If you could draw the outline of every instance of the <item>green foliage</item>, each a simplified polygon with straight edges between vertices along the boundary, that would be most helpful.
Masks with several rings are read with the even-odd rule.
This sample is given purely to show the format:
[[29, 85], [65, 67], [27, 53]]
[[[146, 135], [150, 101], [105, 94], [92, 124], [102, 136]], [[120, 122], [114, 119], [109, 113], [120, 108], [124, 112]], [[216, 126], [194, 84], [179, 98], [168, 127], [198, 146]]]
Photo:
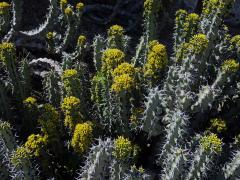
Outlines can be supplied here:
[[41, 126], [41, 130], [51, 141], [54, 138], [58, 137], [59, 129], [59, 114], [58, 112], [52, 105], [48, 104], [44, 104], [40, 109], [40, 115], [38, 121], [38, 122]]

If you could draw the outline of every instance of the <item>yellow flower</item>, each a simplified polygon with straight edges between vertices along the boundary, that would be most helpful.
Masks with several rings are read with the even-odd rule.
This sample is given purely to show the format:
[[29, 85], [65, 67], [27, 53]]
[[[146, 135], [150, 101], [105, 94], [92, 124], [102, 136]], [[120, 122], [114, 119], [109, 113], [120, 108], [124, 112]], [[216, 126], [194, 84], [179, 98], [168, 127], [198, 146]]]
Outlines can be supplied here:
[[0, 121], [0, 132], [3, 133], [7, 131], [11, 130], [11, 127], [9, 123], [5, 121]]
[[217, 131], [215, 132], [219, 133], [223, 132], [227, 130], [226, 123], [224, 120], [217, 118], [213, 119], [211, 119], [210, 122], [211, 124], [209, 128], [210, 132], [211, 130], [213, 131]]
[[5, 43], [1, 43], [0, 46], [0, 61], [4, 61], [2, 62], [6, 63], [9, 61], [7, 60], [14, 61], [16, 60], [11, 57], [15, 54], [15, 52], [16, 50], [14, 45], [13, 43], [9, 43], [3, 42]]
[[135, 75], [137, 70], [136, 69], [133, 65], [125, 62], [126, 63], [123, 63], [117, 66], [118, 67], [114, 69], [112, 73], [113, 77], [119, 76], [125, 74], [130, 74], [128, 75], [133, 76]]
[[60, 6], [62, 9], [67, 5], [68, 1], [66, 0], [60, 0]]
[[81, 154], [85, 152], [91, 144], [93, 140], [93, 126], [91, 122], [84, 122], [86, 123], [78, 124], [76, 126], [74, 132], [73, 137], [71, 141], [71, 144], [73, 148], [77, 153]]
[[5, 51], [11, 53], [14, 51], [15, 51], [15, 47], [13, 43], [10, 43], [4, 42], [0, 44], [0, 49], [1, 51]]
[[161, 8], [162, 4], [158, 2], [160, 1], [155, 0], [145, 0], [144, 3], [144, 16], [150, 16], [157, 12], [157, 11]]
[[144, 7], [145, 11], [151, 11], [153, 7], [153, 4], [154, 0], [145, 0], [144, 3]]
[[114, 140], [114, 145], [113, 156], [119, 160], [125, 160], [132, 157], [135, 157], [137, 154], [138, 148], [139, 150], [138, 146], [133, 145], [133, 143], [127, 138], [122, 137], [124, 136], [119, 136], [118, 138]]
[[136, 84], [136, 83], [133, 77], [132, 77], [128, 74], [122, 74], [124, 75], [116, 76], [114, 79], [114, 81], [111, 87], [112, 91], [117, 92], [115, 93], [119, 93], [123, 91], [129, 91], [135, 88]]
[[220, 13], [221, 11], [225, 7], [225, 3], [224, 1], [226, 0], [206, 0], [208, 1], [203, 1], [203, 8], [202, 13], [206, 16], [210, 15], [210, 14], [218, 9], [219, 9], [221, 10], [217, 13]]
[[65, 15], [70, 16], [74, 15], [73, 14], [73, 11], [71, 7], [67, 7], [64, 11]]
[[5, 2], [0, 2], [0, 15], [3, 15], [10, 9], [11, 5], [9, 3]]
[[199, 20], [199, 15], [195, 13], [190, 13], [187, 18], [189, 21], [196, 22]]
[[156, 40], [152, 40], [151, 42], [150, 40], [148, 47], [150, 52], [151, 50], [152, 52], [152, 48], [160, 43]]
[[122, 26], [117, 25], [113, 25], [113, 27], [112, 25], [108, 31], [108, 36], [123, 36], [124, 32], [124, 30]]
[[53, 32], [48, 32], [46, 36], [47, 40], [53, 40], [56, 34]]
[[61, 107], [64, 112], [68, 111], [72, 111], [76, 107], [80, 105], [80, 99], [79, 99], [75, 97], [72, 96], [64, 98], [63, 102], [61, 106]]
[[80, 81], [78, 72], [74, 69], [68, 69], [64, 71], [62, 75], [63, 86], [64, 88], [64, 94], [65, 92], [67, 96], [75, 96], [79, 95], [79, 92], [81, 88], [80, 85], [81, 87], [81, 83]]
[[238, 71], [240, 66], [238, 62], [237, 61], [233, 59], [228, 59], [230, 60], [227, 60], [223, 63], [222, 68], [223, 71], [227, 73], [233, 73]]
[[63, 80], [68, 78], [77, 77], [77, 73], [78, 74], [76, 70], [74, 69], [68, 69], [63, 72], [63, 77], [62, 75]]
[[193, 48], [191, 50], [196, 53], [198, 54], [202, 52], [208, 47], [209, 41], [206, 36], [207, 35], [201, 34], [196, 34], [198, 35], [194, 35], [192, 39], [191, 39], [189, 43], [191, 46], [188, 47]]
[[168, 60], [166, 48], [164, 45], [157, 43], [155, 44], [157, 45], [152, 46], [148, 55], [148, 58], [146, 64], [145, 64], [143, 69], [144, 71], [144, 75], [145, 77], [158, 78], [159, 71], [161, 71], [167, 64]]
[[231, 45], [238, 45], [236, 46], [240, 47], [240, 35], [237, 35], [233, 37], [230, 41]]
[[0, 46], [0, 59], [3, 58], [8, 55], [15, 53], [16, 50], [14, 44], [13, 43], [9, 43], [3, 42], [5, 43], [1, 43]]
[[80, 47], [84, 46], [86, 42], [86, 37], [84, 35], [80, 35], [78, 39], [77, 45]]
[[186, 33], [190, 31], [193, 33], [190, 34], [192, 34], [196, 33], [192, 31], [194, 31], [196, 30], [196, 29], [192, 27], [196, 27], [200, 19], [199, 15], [194, 13], [191, 13], [187, 15], [185, 22], [183, 26], [184, 30]]
[[63, 111], [65, 115], [65, 118], [64, 125], [72, 130], [74, 129], [75, 125], [81, 121], [80, 104], [80, 99], [79, 99], [75, 97], [72, 96], [64, 98], [62, 105], [61, 103], [61, 108]]
[[176, 18], [175, 20], [177, 25], [178, 24], [179, 24], [182, 20], [183, 22], [188, 14], [186, 10], [181, 9], [177, 11], [176, 12], [176, 16], [175, 14]]
[[124, 61], [125, 55], [121, 50], [117, 49], [108, 49], [104, 51], [102, 57], [103, 64], [102, 69], [103, 72], [107, 72], [110, 71], [110, 72], [115, 68], [121, 63]]
[[84, 4], [80, 2], [81, 3], [77, 3], [76, 5], [76, 9], [79, 11], [82, 11], [84, 8]]
[[204, 150], [205, 151], [209, 152], [212, 151], [216, 153], [221, 153], [222, 149], [222, 144], [223, 144], [221, 139], [218, 138], [217, 135], [212, 133], [213, 134], [207, 135], [201, 138], [200, 143], [201, 146]]
[[32, 109], [32, 108], [37, 106], [37, 102], [36, 98], [32, 97], [30, 97], [26, 98], [23, 102], [23, 103], [27, 108]]
[[46, 136], [42, 136], [38, 134], [37, 135], [33, 134], [31, 135], [30, 135], [24, 145], [25, 148], [29, 150], [28, 151], [32, 154], [37, 157], [40, 156], [41, 149], [47, 144], [47, 138]]
[[31, 153], [27, 148], [23, 147], [18, 147], [13, 153], [11, 156], [10, 160], [13, 165], [14, 166], [18, 168], [20, 168], [22, 165], [23, 161], [24, 161], [28, 160], [31, 156]]

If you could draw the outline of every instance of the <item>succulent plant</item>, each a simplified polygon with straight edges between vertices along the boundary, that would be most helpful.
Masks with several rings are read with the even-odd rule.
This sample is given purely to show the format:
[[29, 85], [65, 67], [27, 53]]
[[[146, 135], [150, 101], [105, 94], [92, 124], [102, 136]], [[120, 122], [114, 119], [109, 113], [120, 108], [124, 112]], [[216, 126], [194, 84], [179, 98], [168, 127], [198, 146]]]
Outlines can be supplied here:
[[[74, 2], [63, 0], [49, 0], [49, 7], [44, 21], [35, 29], [22, 32], [23, 1], [12, 0], [11, 2], [0, 2], [0, 170], [0, 179], [71, 179], [92, 180], [96, 179], [131, 180], [146, 180], [161, 179], [166, 180], [199, 179], [236, 179], [240, 177], [239, 111], [240, 103], [240, 35], [232, 36], [224, 20], [231, 10], [234, 0], [204, 0], [201, 14], [183, 9], [177, 9], [173, 20], [166, 8], [175, 4], [190, 4], [183, 0], [172, 0], [168, 2], [152, 0], [139, 1], [136, 5], [141, 4], [143, 8], [142, 19], [142, 34], [138, 37], [130, 37], [129, 29], [122, 24], [111, 24], [109, 19], [113, 19], [119, 15], [131, 16], [134, 10], [119, 12], [120, 7], [127, 7], [128, 1], [117, 1], [114, 9], [109, 5]], [[104, 18], [104, 25], [109, 27], [104, 34], [91, 37], [82, 28], [88, 17], [83, 15], [87, 12], [99, 11], [100, 8], [106, 13], [113, 11], [112, 15]], [[162, 38], [160, 24], [164, 22], [163, 18], [174, 26], [172, 40], [169, 44]], [[33, 42], [32, 46], [24, 47], [24, 41]], [[41, 49], [35, 44], [36, 40], [42, 42]], [[194, 10], [198, 3], [192, 3], [190, 9]], [[100, 23], [101, 18], [94, 18]]]

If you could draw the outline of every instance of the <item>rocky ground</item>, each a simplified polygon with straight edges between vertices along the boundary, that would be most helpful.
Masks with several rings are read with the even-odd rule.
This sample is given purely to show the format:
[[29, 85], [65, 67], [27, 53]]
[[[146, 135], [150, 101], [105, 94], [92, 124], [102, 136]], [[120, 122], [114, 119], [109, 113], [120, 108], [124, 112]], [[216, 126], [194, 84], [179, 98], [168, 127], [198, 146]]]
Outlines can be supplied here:
[[[127, 33], [133, 38], [133, 42], [137, 42], [137, 41], [141, 34], [142, 30], [141, 26], [142, 22], [143, 0], [125, 0], [121, 2], [120, 6], [116, 6], [118, 0], [81, 0], [87, 7], [83, 14], [81, 30], [83, 34], [87, 36], [90, 42], [94, 36], [98, 34], [105, 35], [107, 28], [114, 24], [119, 24], [125, 27]], [[162, 13], [159, 18], [159, 21], [161, 21], [161, 27], [159, 27], [159, 38], [161, 42], [171, 48], [172, 33], [174, 24], [174, 19], [175, 11], [180, 8], [184, 8], [191, 12], [195, 12], [200, 13], [202, 5], [202, 0], [196, 0], [195, 1], [189, 0], [176, 0], [177, 3], [171, 4], [169, 0], [162, 0], [165, 8], [165, 13]], [[24, 6], [23, 4], [24, 13], [22, 23], [22, 30], [30, 30], [36, 28], [40, 23], [44, 22], [46, 12], [49, 4], [48, 0], [24, 0]], [[239, 9], [240, 5], [240, 0], [236, 0], [236, 3], [228, 19], [226, 19], [226, 23], [230, 28], [231, 33], [236, 34], [240, 32], [240, 13]], [[71, 0], [70, 3], [74, 5], [79, 1], [76, 0]]]

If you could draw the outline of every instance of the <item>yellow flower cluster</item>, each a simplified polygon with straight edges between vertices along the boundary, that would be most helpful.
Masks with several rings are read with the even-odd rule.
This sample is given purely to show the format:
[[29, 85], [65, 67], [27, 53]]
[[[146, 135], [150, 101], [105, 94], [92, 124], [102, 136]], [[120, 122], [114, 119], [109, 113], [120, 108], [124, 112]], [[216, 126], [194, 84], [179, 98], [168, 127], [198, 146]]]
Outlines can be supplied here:
[[62, 75], [62, 79], [64, 87], [64, 91], [65, 91], [67, 96], [69, 96], [76, 95], [77, 93], [76, 91], [80, 89], [80, 82], [79, 78], [78, 73], [75, 69], [68, 69], [64, 71]]
[[11, 5], [9, 3], [5, 2], [0, 2], [0, 15], [3, 15], [10, 9]]
[[48, 32], [46, 36], [47, 40], [52, 41], [54, 38], [56, 34], [53, 32]]
[[[194, 13], [190, 13], [186, 18], [185, 22], [183, 26], [184, 26], [184, 31], [190, 31], [193, 29], [191, 28], [197, 26], [197, 25], [200, 19], [199, 15]], [[195, 30], [194, 28], [193, 30]]]
[[161, 5], [162, 4], [155, 0], [145, 0], [144, 3], [144, 16], [149, 16], [154, 13], [158, 10], [160, 9]]
[[150, 13], [152, 11], [154, 0], [145, 0], [144, 3], [144, 10], [146, 13]]
[[233, 37], [230, 41], [231, 45], [240, 47], [240, 35], [237, 35]]
[[113, 79], [113, 83], [111, 88], [114, 92], [119, 93], [123, 91], [129, 91], [133, 89], [136, 85], [136, 76], [135, 78], [137, 71], [138, 73], [138, 69], [136, 68], [131, 64], [124, 62], [126, 63], [122, 63], [115, 68], [112, 73]]
[[81, 154], [85, 152], [91, 144], [93, 140], [93, 124], [90, 122], [84, 122], [86, 123], [78, 124], [76, 126], [74, 132], [73, 137], [71, 141], [71, 144], [73, 148], [77, 153]]
[[135, 76], [135, 75], [137, 71], [137, 69], [131, 64], [125, 62], [123, 63], [122, 63], [114, 69], [112, 73], [113, 77], [119, 76], [125, 74], [129, 74], [131, 76]]
[[1, 51], [5, 51], [9, 53], [11, 53], [15, 51], [15, 47], [13, 43], [10, 43], [4, 42], [0, 44], [0, 49]]
[[236, 51], [238, 54], [240, 51], [240, 35], [237, 35], [233, 37], [230, 39], [230, 45], [229, 50], [232, 51]]
[[147, 11], [147, 12], [152, 10], [153, 2], [155, 0], [145, 0], [144, 3], [144, 10]]
[[219, 118], [214, 118], [216, 119], [211, 119], [210, 122], [211, 124], [209, 128], [210, 131], [216, 131], [217, 133], [221, 133], [227, 130], [226, 122], [223, 120]]
[[222, 144], [223, 144], [221, 139], [218, 138], [217, 135], [212, 133], [213, 134], [207, 135], [201, 138], [200, 142], [201, 146], [204, 150], [205, 151], [209, 152], [212, 151], [216, 153], [221, 153], [222, 149]]
[[78, 39], [77, 45], [80, 47], [84, 46], [86, 42], [86, 36], [82, 35], [80, 35]]
[[114, 145], [113, 156], [119, 160], [123, 160], [123, 161], [129, 158], [134, 157], [136, 156], [138, 152], [137, 153], [138, 149], [138, 146], [133, 145], [133, 143], [127, 138], [122, 137], [124, 136], [119, 136], [118, 138], [114, 140]]
[[63, 80], [70, 78], [77, 78], [77, 74], [78, 74], [77, 70], [73, 69], [68, 69], [64, 71], [62, 77]]
[[31, 109], [37, 106], [37, 102], [36, 98], [32, 97], [30, 97], [26, 98], [23, 102], [23, 103], [25, 106], [26, 107], [29, 109]]
[[149, 42], [148, 47], [149, 51], [150, 49], [151, 51], [154, 46], [159, 44], [160, 43], [156, 40], [153, 40]]
[[68, 111], [72, 111], [76, 109], [74, 108], [80, 106], [80, 99], [79, 99], [75, 97], [72, 96], [64, 98], [63, 102], [61, 106], [61, 107], [64, 112]]
[[114, 81], [111, 87], [112, 91], [117, 92], [115, 93], [119, 93], [123, 91], [129, 91], [133, 89], [136, 85], [136, 83], [134, 79], [134, 77], [133, 77], [128, 74], [122, 74], [124, 75], [116, 76], [114, 79]]
[[60, 6], [62, 9], [67, 5], [68, 1], [66, 0], [60, 0]]
[[30, 153], [28, 149], [22, 146], [20, 147], [19, 147], [15, 150], [11, 156], [10, 160], [13, 165], [14, 166], [18, 168], [21, 168], [23, 161], [25, 161], [29, 159], [30, 157]]
[[221, 11], [225, 7], [225, 3], [224, 1], [226, 0], [210, 0], [206, 1], [203, 1], [203, 8], [202, 13], [206, 16], [210, 15], [210, 14], [218, 9], [221, 9], [217, 12], [220, 13]]
[[72, 16], [73, 14], [73, 9], [71, 7], [67, 7], [66, 9], [65, 7], [64, 14], [68, 16]]
[[154, 44], [156, 45], [151, 45], [149, 49], [148, 58], [146, 63], [143, 68], [144, 74], [145, 77], [156, 78], [157, 78], [160, 71], [167, 65], [168, 59], [166, 48], [165, 46], [159, 43], [156, 43], [154, 40]]
[[105, 72], [110, 72], [115, 68], [121, 63], [124, 61], [125, 55], [121, 50], [117, 49], [108, 49], [104, 51], [102, 57], [102, 63], [103, 61], [102, 67], [102, 71]]
[[81, 3], [77, 3], [76, 5], [76, 9], [79, 11], [82, 11], [84, 8], [84, 4], [80, 2]]
[[30, 135], [24, 145], [24, 146], [31, 154], [32, 155], [36, 156], [36, 157], [40, 156], [40, 153], [42, 149], [47, 143], [47, 138], [46, 136], [42, 136], [38, 134], [37, 135], [33, 134], [31, 135]]
[[230, 60], [226, 60], [222, 65], [222, 70], [227, 73], [233, 73], [238, 71], [240, 66], [238, 62], [237, 61], [233, 59], [228, 59]]
[[1, 43], [0, 46], [0, 61], [4, 61], [2, 62], [6, 63], [10, 60], [11, 61], [15, 61], [15, 59], [11, 56], [15, 55], [16, 50], [14, 45], [13, 43], [9, 43], [3, 42], [5, 43]]
[[200, 18], [198, 14], [192, 13], [188, 14], [186, 10], [181, 9], [176, 12], [176, 24], [178, 24], [178, 26], [183, 26], [183, 30], [186, 31], [191, 31], [192, 26], [197, 25], [198, 21], [199, 23]]
[[197, 22], [199, 19], [199, 15], [195, 13], [190, 13], [187, 18], [189, 20], [187, 21], [193, 22]]
[[15, 48], [14, 44], [12, 43], [10, 43], [4, 42], [0, 44], [0, 54], [1, 56], [0, 57], [7, 53], [9, 54], [14, 53], [16, 49]]
[[176, 14], [176, 20], [175, 18], [176, 24], [180, 24], [180, 22], [184, 21], [188, 14], [186, 10], [181, 9], [177, 11]]
[[196, 34], [198, 35], [194, 35], [192, 39], [190, 40], [189, 45], [190, 45], [189, 47], [194, 53], [198, 54], [202, 52], [208, 47], [209, 41], [206, 36], [207, 35], [201, 34]]
[[0, 121], [0, 132], [2, 133], [10, 130], [11, 128], [10, 124], [8, 122], [4, 121]]
[[48, 104], [44, 104], [41, 110], [41, 114], [38, 120], [38, 121], [41, 126], [41, 130], [44, 134], [49, 136], [50, 137], [54, 136], [58, 131], [57, 132], [57, 128], [59, 123], [59, 114], [58, 112], [52, 105]]
[[65, 115], [65, 118], [64, 125], [69, 128], [71, 129], [69, 130], [73, 130], [77, 123], [79, 123], [81, 121], [80, 104], [80, 99], [79, 99], [75, 97], [72, 96], [64, 98], [62, 105], [61, 103], [61, 108]]
[[124, 32], [124, 30], [122, 26], [117, 25], [113, 25], [113, 27], [112, 25], [108, 31], [108, 36], [123, 36]]

